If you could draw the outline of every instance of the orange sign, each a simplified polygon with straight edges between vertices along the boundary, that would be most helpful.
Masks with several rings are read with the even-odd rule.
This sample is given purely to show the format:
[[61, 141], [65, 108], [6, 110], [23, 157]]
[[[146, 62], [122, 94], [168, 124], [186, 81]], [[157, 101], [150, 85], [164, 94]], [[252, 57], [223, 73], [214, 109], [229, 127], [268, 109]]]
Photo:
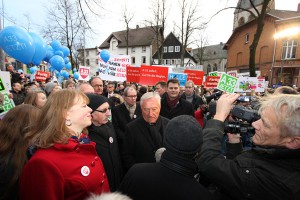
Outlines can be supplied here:
[[51, 77], [50, 76], [50, 72], [48, 72], [37, 70], [36, 73], [35, 77], [36, 81], [41, 82], [45, 82], [47, 78]]
[[188, 75], [187, 81], [188, 80], [192, 80], [193, 81], [195, 85], [202, 85], [203, 81], [204, 73], [204, 71], [192, 70], [184, 70], [184, 73]]
[[168, 81], [168, 67], [161, 67], [153, 66], [141, 65], [140, 70], [140, 74], [139, 83], [143, 85], [153, 86], [156, 83], [160, 81]]

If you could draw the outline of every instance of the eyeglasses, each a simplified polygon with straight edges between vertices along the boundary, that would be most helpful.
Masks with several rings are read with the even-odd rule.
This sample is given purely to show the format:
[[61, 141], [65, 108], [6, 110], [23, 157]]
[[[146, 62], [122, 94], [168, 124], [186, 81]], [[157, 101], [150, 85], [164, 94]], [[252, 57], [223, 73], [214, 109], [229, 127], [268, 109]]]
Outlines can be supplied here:
[[103, 87], [103, 85], [95, 85], [92, 87], [96, 88], [99, 87]]
[[125, 97], [132, 98], [137, 98], [137, 95], [133, 95], [131, 96], [127, 96]]
[[102, 110], [94, 110], [93, 112], [97, 111], [98, 112], [102, 113], [106, 113], [106, 112], [111, 110], [111, 108], [109, 107], [107, 108], [106, 108]]

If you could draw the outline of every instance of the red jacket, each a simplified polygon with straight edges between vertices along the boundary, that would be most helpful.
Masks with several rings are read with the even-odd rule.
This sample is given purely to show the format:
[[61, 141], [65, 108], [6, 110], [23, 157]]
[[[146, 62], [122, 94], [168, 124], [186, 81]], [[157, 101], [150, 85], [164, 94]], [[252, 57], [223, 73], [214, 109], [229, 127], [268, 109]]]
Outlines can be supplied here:
[[84, 199], [90, 195], [90, 193], [100, 194], [103, 192], [109, 192], [109, 186], [105, 171], [101, 160], [98, 156], [95, 150], [95, 143], [90, 141], [90, 144], [79, 144], [75, 139], [69, 139], [68, 144], [55, 144], [51, 147], [46, 149], [39, 149], [27, 163], [24, 168], [20, 178], [20, 199], [41, 200], [60, 200], [64, 199], [69, 200]]

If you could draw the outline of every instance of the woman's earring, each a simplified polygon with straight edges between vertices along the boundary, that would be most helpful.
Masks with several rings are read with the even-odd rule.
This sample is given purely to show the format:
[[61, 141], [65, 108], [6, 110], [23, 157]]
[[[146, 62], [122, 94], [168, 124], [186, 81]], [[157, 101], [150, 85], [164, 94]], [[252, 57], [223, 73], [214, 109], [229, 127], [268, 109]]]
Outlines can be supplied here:
[[66, 119], [65, 122], [66, 126], [71, 126], [72, 125], [72, 121], [70, 119]]

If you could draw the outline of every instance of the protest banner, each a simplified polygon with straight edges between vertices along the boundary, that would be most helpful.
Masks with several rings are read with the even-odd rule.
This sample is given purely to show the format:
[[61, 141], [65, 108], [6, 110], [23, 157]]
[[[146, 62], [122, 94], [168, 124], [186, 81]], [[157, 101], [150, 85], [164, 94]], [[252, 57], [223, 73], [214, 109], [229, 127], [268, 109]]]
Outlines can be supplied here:
[[100, 78], [104, 80], [115, 81], [125, 81], [126, 79], [126, 67], [131, 65], [131, 60], [129, 55], [110, 55], [110, 57], [108, 61], [106, 62], [103, 61], [100, 56], [98, 56], [99, 64], [99, 70], [98, 68]]
[[184, 73], [187, 74], [188, 77], [187, 80], [191, 80], [193, 81], [195, 85], [202, 85], [203, 81], [204, 73], [204, 71], [190, 70], [184, 70]]
[[0, 71], [0, 92], [3, 96], [4, 94], [3, 105], [0, 105], [0, 119], [11, 109], [14, 107], [15, 107], [13, 100], [14, 99], [9, 98], [9, 94], [11, 89], [10, 74], [11, 73], [7, 72]]
[[139, 82], [140, 74], [140, 68], [138, 67], [127, 66], [126, 69], [126, 81], [130, 82], [134, 82], [138, 83]]
[[50, 72], [40, 71], [42, 70], [37, 70], [35, 76], [36, 81], [41, 82], [45, 82], [47, 78], [50, 78]]
[[209, 88], [217, 88], [218, 83], [220, 79], [220, 77], [218, 76], [208, 76], [207, 75], [206, 80], [204, 83], [204, 87]]
[[231, 93], [233, 93], [235, 91], [236, 85], [238, 81], [238, 78], [230, 76], [224, 73], [220, 78], [217, 88], [218, 89]]
[[168, 76], [168, 80], [173, 78], [177, 78], [179, 80], [180, 84], [180, 86], [185, 86], [185, 84], [187, 80], [187, 74], [181, 73], [169, 73]]
[[143, 85], [153, 86], [156, 83], [160, 81], [164, 81], [167, 82], [168, 78], [168, 67], [161, 67], [153, 66], [141, 65], [140, 72], [140, 76], [139, 83]]
[[234, 77], [237, 77], [237, 70], [232, 70], [234, 71], [228, 71], [227, 74]]
[[90, 67], [80, 66], [78, 72], [79, 72], [79, 76], [78, 80], [83, 80], [88, 81], [90, 78], [89, 73], [90, 75]]
[[4, 83], [5, 91], [9, 92], [11, 89], [12, 91], [10, 77], [10, 72], [6, 71], [0, 71], [0, 75], [2, 82], [3, 85]]
[[218, 76], [218, 71], [212, 71], [214, 72], [209, 72], [208, 76]]
[[250, 91], [255, 90], [255, 92], [264, 92], [265, 90], [265, 78], [263, 77], [239, 77], [238, 79], [238, 83], [236, 87], [236, 92], [252, 92]]

